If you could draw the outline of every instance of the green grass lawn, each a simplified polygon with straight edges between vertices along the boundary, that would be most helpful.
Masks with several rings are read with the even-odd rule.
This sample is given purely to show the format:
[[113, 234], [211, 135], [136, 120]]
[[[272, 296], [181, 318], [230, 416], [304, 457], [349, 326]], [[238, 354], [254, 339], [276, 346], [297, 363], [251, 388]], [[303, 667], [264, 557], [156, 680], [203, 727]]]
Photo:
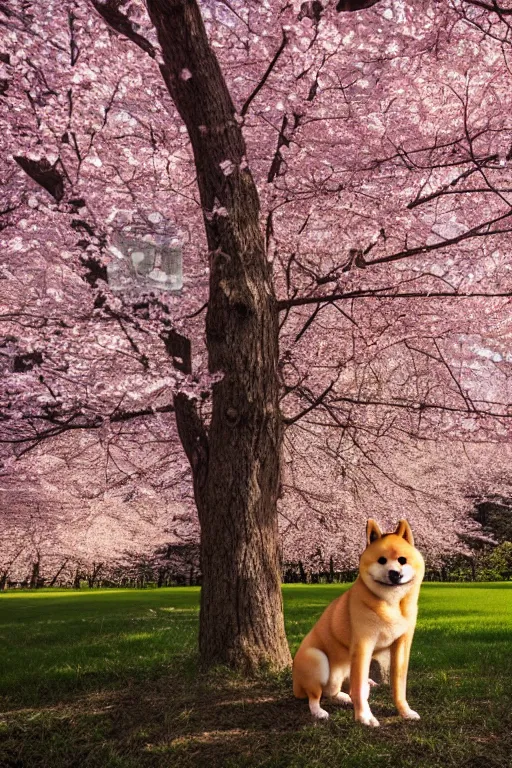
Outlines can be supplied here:
[[[372, 690], [372, 708], [382, 727], [374, 730], [354, 723], [351, 710], [325, 702], [331, 720], [313, 723], [306, 702], [293, 699], [290, 673], [247, 681], [223, 669], [206, 675], [197, 673], [195, 652], [199, 591], [193, 588], [138, 591], [42, 591], [38, 593], [10, 593], [0, 596], [0, 768], [142, 768], [149, 766], [228, 768], [263, 766], [270, 768], [354, 768], [452, 766], [456, 768], [508, 768], [512, 763], [512, 726], [510, 692], [512, 681], [512, 585], [508, 584], [449, 585], [427, 584], [422, 587], [419, 622], [413, 646], [409, 684], [409, 704], [423, 716], [420, 722], [403, 722], [396, 716], [387, 685]], [[284, 589], [287, 630], [292, 652], [327, 604], [346, 587], [335, 585], [286, 585]]]

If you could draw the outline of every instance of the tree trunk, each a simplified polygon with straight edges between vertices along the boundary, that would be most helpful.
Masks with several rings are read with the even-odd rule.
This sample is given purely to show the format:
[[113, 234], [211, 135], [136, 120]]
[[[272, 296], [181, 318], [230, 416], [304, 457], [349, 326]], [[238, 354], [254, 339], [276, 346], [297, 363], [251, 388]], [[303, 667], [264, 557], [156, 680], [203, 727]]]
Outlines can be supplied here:
[[29, 588], [31, 589], [38, 588], [39, 584], [40, 562], [39, 560], [32, 564], [32, 570], [29, 583]]
[[69, 558], [68, 557], [63, 563], [54, 576], [51, 580], [48, 586], [53, 587], [62, 571], [63, 571], [69, 560]]
[[329, 563], [329, 568], [328, 583], [332, 584], [333, 582], [334, 584], [334, 575], [335, 577], [334, 568], [333, 558], [331, 555]]
[[267, 261], [259, 219], [259, 201], [253, 178], [245, 163], [245, 145], [232, 102], [216, 58], [210, 49], [196, 0], [147, 0], [148, 9], [158, 34], [164, 60], [161, 71], [178, 110], [187, 127], [194, 154], [210, 259], [210, 291], [206, 327], [210, 371], [223, 373], [223, 379], [213, 386], [212, 419], [207, 433], [198, 416], [194, 402], [179, 394], [175, 399], [178, 430], [193, 470], [195, 495], [201, 527], [201, 559], [202, 579], [199, 646], [203, 664], [226, 663], [249, 672], [264, 662], [281, 669], [291, 662], [284, 629], [277, 534], [277, 501], [282, 430], [278, 401], [278, 316], [270, 266]]
[[93, 589], [96, 581], [103, 566], [103, 563], [98, 563], [100, 564], [93, 563], [93, 568], [92, 572], [87, 577], [88, 584], [90, 589]]
[[80, 584], [82, 575], [77, 568], [73, 581], [73, 589], [80, 589]]

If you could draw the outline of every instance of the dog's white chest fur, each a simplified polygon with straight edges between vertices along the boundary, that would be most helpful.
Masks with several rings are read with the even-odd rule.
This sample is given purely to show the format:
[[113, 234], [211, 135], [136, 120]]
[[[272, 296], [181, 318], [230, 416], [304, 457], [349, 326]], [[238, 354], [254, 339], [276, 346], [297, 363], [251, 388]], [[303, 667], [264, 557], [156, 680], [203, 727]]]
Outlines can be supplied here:
[[405, 617], [398, 611], [393, 617], [391, 622], [384, 624], [380, 623], [378, 634], [376, 641], [375, 649], [379, 650], [387, 648], [391, 646], [393, 642], [403, 635], [407, 630], [409, 626], [409, 623]]

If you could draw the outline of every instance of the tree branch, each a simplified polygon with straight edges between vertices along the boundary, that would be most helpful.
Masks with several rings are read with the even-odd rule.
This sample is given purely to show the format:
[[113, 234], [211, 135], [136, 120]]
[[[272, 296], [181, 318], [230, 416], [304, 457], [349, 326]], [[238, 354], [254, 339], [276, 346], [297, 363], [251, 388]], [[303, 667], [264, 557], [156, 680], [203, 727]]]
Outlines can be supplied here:
[[424, 254], [451, 246], [467, 240], [479, 237], [508, 233], [512, 231], [512, 225], [504, 229], [489, 230], [490, 227], [512, 216], [512, 211], [509, 211], [495, 218], [474, 227], [462, 234], [455, 237], [446, 239], [434, 244], [420, 246], [404, 250], [388, 256], [382, 256], [366, 262], [366, 266], [370, 266], [383, 263], [388, 263], [410, 257], [415, 255]]
[[290, 308], [315, 304], [323, 304], [332, 303], [343, 300], [363, 299], [367, 298], [380, 299], [404, 299], [412, 298], [416, 299], [421, 298], [427, 299], [450, 298], [454, 299], [489, 298], [512, 298], [512, 291], [508, 291], [489, 293], [482, 292], [464, 293], [448, 291], [404, 292], [394, 292], [382, 293], [382, 291], [392, 291], [391, 287], [379, 289], [356, 291], [319, 296], [298, 297], [294, 298], [277, 300], [278, 311], [288, 311]]
[[353, 12], [366, 9], [376, 4], [380, 0], [339, 0], [339, 1], [335, 9], [339, 12]]
[[137, 32], [128, 16], [122, 13], [119, 8], [119, 0], [106, 0], [106, 3], [99, 0], [90, 0], [91, 4], [109, 26], [116, 32], [132, 41], [142, 50], [155, 60], [157, 52], [153, 45], [144, 37]]
[[[427, 410], [443, 411], [468, 415], [468, 409], [459, 407], [435, 403], [430, 403], [421, 401], [413, 402], [409, 402], [394, 400], [387, 401], [375, 399], [361, 400], [362, 399], [346, 396], [337, 396], [331, 399], [332, 403], [340, 402], [355, 405], [393, 408], [406, 410], [420, 413]], [[470, 415], [474, 416], [478, 415], [501, 419], [508, 419], [512, 418], [512, 412], [486, 411], [474, 405], [474, 410], [470, 411]], [[508, 409], [507, 403], [496, 403]]]
[[256, 87], [244, 103], [240, 112], [241, 116], [244, 117], [252, 101], [263, 87], [265, 83], [272, 71], [280, 56], [287, 44], [288, 40], [283, 29], [282, 36], [283, 34], [282, 41], [277, 51], [260, 81]]
[[288, 426], [292, 425], [301, 419], [311, 411], [322, 403], [326, 397], [332, 389], [335, 383], [334, 379], [321, 394], [306, 408], [302, 411], [296, 415], [292, 417], [286, 417], [283, 419], [283, 423]]
[[500, 16], [505, 16], [512, 15], [512, 8], [505, 8], [497, 3], [496, 0], [492, 0], [491, 2], [485, 2], [482, 0], [463, 0], [466, 4], [481, 8], [492, 13], [495, 13]]
[[[171, 413], [175, 411], [174, 403], [161, 406], [149, 407], [131, 411], [120, 411], [116, 409], [110, 414], [106, 416], [98, 414], [88, 418], [82, 413], [76, 413], [64, 419], [52, 414], [42, 415], [31, 417], [33, 420], [51, 424], [52, 426], [40, 431], [35, 428], [35, 434], [14, 438], [0, 438], [0, 443], [7, 444], [38, 443], [45, 439], [55, 437], [68, 431], [98, 429], [102, 427], [106, 421], [113, 423], [123, 423], [138, 418], [166, 413]], [[83, 417], [83, 420], [77, 421]], [[25, 421], [29, 420], [28, 416]]]
[[197, 402], [183, 393], [179, 393], [174, 396], [174, 403], [178, 433], [192, 470], [195, 498], [200, 519], [204, 509], [204, 496], [208, 471], [209, 446], [207, 433], [204, 424], [197, 411]]
[[29, 176], [38, 184], [46, 190], [57, 202], [61, 201], [64, 195], [64, 177], [56, 169], [55, 164], [51, 165], [46, 159], [34, 160], [29, 159], [22, 156], [14, 156], [14, 160], [25, 172]]

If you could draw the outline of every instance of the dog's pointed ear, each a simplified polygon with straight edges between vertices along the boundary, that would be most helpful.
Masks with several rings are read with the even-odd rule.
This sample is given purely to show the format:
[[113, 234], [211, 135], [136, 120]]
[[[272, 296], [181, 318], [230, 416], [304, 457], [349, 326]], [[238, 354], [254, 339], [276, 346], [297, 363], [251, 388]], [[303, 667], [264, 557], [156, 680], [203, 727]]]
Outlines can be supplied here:
[[414, 546], [414, 539], [411, 528], [409, 524], [405, 519], [401, 519], [395, 531], [395, 535], [405, 539], [411, 546]]
[[378, 539], [382, 537], [382, 532], [377, 522], [373, 519], [368, 519], [366, 527], [366, 537], [368, 546], [373, 542]]

